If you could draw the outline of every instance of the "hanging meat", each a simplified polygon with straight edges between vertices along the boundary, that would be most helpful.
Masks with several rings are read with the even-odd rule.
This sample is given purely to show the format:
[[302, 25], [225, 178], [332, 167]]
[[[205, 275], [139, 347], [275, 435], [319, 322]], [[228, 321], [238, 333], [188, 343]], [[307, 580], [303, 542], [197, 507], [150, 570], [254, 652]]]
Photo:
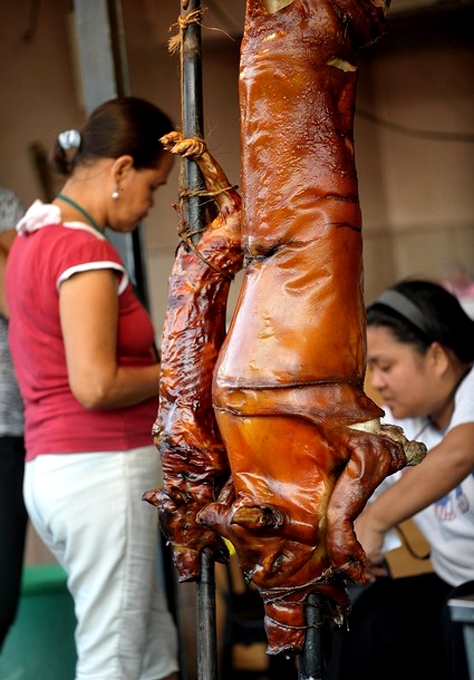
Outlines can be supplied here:
[[241, 269], [243, 260], [240, 244], [240, 197], [235, 188], [230, 185], [220, 166], [208, 152], [203, 141], [194, 138], [186, 139], [177, 131], [161, 138], [165, 148], [176, 155], [196, 159], [206, 184], [205, 193], [208, 207], [216, 207], [208, 216], [209, 221], [197, 244], [185, 226], [181, 231], [181, 240], [169, 280], [168, 303], [162, 339], [160, 391], [158, 414], [153, 429], [154, 441], [161, 454], [164, 478], [164, 488], [147, 491], [143, 498], [157, 507], [162, 530], [172, 547], [173, 559], [181, 581], [196, 580], [200, 574], [200, 552], [206, 548], [217, 562], [228, 561], [228, 550], [218, 533], [196, 522], [197, 512], [216, 499], [229, 475], [229, 463], [213, 412], [211, 384], [214, 365], [226, 332], [225, 323], [228, 292], [234, 275]]
[[[387, 5], [381, 0], [248, 0], [241, 55], [240, 84], [242, 151], [242, 243], [246, 270], [233, 321], [219, 355], [214, 374], [213, 397], [218, 426], [226, 447], [234, 485], [225, 486], [223, 497], [200, 510], [197, 521], [232, 541], [246, 578], [257, 586], [264, 600], [269, 653], [301, 652], [306, 632], [305, 601], [316, 590], [331, 604], [333, 616], [340, 621], [348, 607], [344, 578], [363, 582], [368, 561], [353, 531], [353, 522], [378, 484], [391, 473], [420, 461], [426, 453], [423, 445], [407, 441], [399, 428], [379, 424], [383, 411], [363, 393], [366, 359], [361, 220], [354, 153], [353, 128], [357, 75], [357, 50], [379, 38], [386, 30]], [[201, 329], [207, 335], [210, 316], [203, 307]], [[178, 489], [182, 473], [173, 471]], [[182, 460], [182, 471], [193, 463]]]

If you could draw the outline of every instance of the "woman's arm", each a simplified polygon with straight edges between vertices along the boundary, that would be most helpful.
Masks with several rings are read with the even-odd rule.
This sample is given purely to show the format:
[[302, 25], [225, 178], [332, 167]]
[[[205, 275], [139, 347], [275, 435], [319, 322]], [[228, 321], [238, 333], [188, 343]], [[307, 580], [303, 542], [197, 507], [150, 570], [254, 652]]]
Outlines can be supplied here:
[[75, 397], [85, 408], [96, 409], [110, 409], [132, 406], [158, 394], [160, 366], [156, 364], [144, 367], [118, 367], [116, 360], [118, 315], [117, 276], [112, 270], [98, 270], [76, 274], [62, 284], [60, 288], [60, 316], [65, 348], [70, 388]]
[[0, 315], [7, 319], [9, 318], [9, 312], [5, 290], [5, 273], [7, 258], [7, 252], [0, 244]]
[[16, 230], [13, 228], [7, 229], [1, 232], [0, 233], [0, 247], [8, 254], [11, 246], [16, 236]]
[[15, 229], [8, 229], [0, 233], [0, 313], [4, 318], [9, 319], [9, 313], [5, 291], [5, 271], [8, 254], [10, 248], [16, 235]]
[[451, 430], [437, 446], [430, 450], [423, 462], [412, 468], [407, 468], [397, 482], [366, 507], [355, 523], [357, 537], [367, 554], [370, 563], [378, 563], [382, 558], [381, 551], [385, 533], [427, 507], [441, 498], [462, 482], [474, 468], [474, 423], [465, 423], [457, 426]]

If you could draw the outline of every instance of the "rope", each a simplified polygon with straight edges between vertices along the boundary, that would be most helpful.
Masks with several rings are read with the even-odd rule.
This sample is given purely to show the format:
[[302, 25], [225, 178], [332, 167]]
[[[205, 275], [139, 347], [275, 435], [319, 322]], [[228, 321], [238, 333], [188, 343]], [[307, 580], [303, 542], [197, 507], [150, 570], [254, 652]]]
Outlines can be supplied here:
[[182, 221], [181, 227], [178, 231], [182, 243], [198, 257], [201, 261], [203, 263], [222, 277], [231, 281], [233, 281], [234, 277], [233, 275], [228, 274], [205, 258], [202, 255], [197, 248], [197, 245], [192, 241], [192, 236], [202, 232], [204, 230], [198, 230], [192, 233]]
[[177, 27], [179, 32], [168, 41], [168, 49], [171, 54], [175, 54], [180, 47], [182, 40], [183, 34], [188, 26], [194, 23], [201, 25], [202, 17], [205, 8], [200, 8], [190, 12], [186, 17], [179, 16], [177, 22], [170, 27], [170, 30]]
[[216, 27], [205, 26], [202, 22], [202, 17], [207, 8], [200, 8], [190, 12], [186, 17], [179, 16], [177, 21], [170, 26], [170, 31], [174, 28], [178, 29], [177, 34], [170, 38], [168, 42], [168, 50], [173, 55], [179, 50], [182, 42], [182, 38], [185, 31], [188, 26], [195, 23], [208, 30], [215, 31], [222, 33], [232, 40], [234, 40], [231, 35], [224, 30]]

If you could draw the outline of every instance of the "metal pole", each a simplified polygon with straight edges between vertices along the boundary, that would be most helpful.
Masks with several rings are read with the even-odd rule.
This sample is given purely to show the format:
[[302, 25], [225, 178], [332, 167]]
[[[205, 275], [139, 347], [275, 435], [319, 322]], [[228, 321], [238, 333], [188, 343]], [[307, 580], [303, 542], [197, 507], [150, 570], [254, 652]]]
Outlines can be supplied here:
[[[185, 137], [203, 137], [202, 55], [200, 18], [201, 0], [181, 0], [181, 79], [182, 101], [182, 129]], [[214, 561], [205, 549], [201, 554], [201, 573], [196, 585], [197, 647], [197, 680], [217, 680], [217, 657]], [[193, 160], [185, 159], [181, 178], [182, 194], [186, 199], [183, 204], [184, 218], [192, 239], [196, 244], [204, 227], [204, 213], [201, 199], [197, 195], [203, 184], [201, 173]]]
[[323, 652], [322, 637], [323, 615], [323, 603], [319, 594], [314, 592], [309, 595], [306, 608], [307, 614], [307, 630], [304, 648], [299, 660], [298, 677], [299, 680], [323, 680]]
[[[182, 37], [181, 56], [182, 124], [184, 137], [198, 137], [203, 138], [203, 108], [201, 27], [198, 19], [201, 8], [201, 0], [181, 0]], [[200, 197], [191, 195], [202, 187], [202, 176], [195, 161], [188, 159], [184, 159], [183, 174], [182, 182], [184, 191], [184, 195], [188, 197], [185, 203], [186, 221], [194, 242], [197, 242], [204, 225], [202, 202]]]
[[214, 560], [205, 549], [201, 555], [201, 574], [196, 586], [197, 650], [197, 680], [217, 680], [217, 661], [215, 587]]

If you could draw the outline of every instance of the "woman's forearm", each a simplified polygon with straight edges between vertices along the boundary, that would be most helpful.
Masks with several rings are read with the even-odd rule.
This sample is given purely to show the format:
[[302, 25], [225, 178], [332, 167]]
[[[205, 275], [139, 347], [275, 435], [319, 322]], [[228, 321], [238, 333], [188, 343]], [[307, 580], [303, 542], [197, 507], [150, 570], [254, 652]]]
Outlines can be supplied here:
[[105, 409], [126, 408], [135, 405], [155, 396], [158, 400], [160, 364], [154, 364], [146, 367], [117, 367], [115, 371], [96, 371], [88, 377], [84, 376], [70, 387], [76, 399], [87, 409]]
[[448, 433], [443, 441], [429, 452], [424, 461], [415, 467], [406, 469], [398, 481], [365, 509], [376, 529], [385, 532], [424, 509], [441, 498], [458, 485], [474, 468], [474, 424], [469, 423], [458, 426]]
[[439, 445], [431, 450], [422, 463], [415, 467], [406, 469], [398, 481], [367, 506], [355, 523], [355, 529], [358, 540], [366, 552], [369, 562], [373, 564], [381, 562], [385, 534], [392, 529], [438, 500], [455, 488], [474, 468], [474, 424], [470, 423], [456, 426]]

